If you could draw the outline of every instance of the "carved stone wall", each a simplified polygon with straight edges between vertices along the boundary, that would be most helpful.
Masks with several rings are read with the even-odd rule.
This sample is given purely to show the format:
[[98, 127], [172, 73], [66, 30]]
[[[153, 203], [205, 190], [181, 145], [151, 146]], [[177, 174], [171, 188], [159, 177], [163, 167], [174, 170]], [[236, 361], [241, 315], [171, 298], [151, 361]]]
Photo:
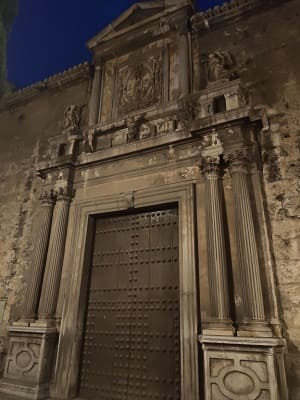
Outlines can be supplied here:
[[[150, 106], [157, 105], [162, 100], [162, 85], [163, 81], [162, 72], [162, 60], [161, 56], [156, 57], [152, 56], [142, 63], [120, 67], [117, 73], [117, 89], [116, 93], [117, 103], [117, 115], [125, 115], [133, 111], [138, 111], [139, 109], [146, 108]], [[141, 57], [136, 57], [141, 61]]]
[[[0, 244], [0, 326], [1, 354], [7, 353], [5, 378], [38, 381], [35, 368], [38, 362], [47, 376], [49, 371], [43, 360], [56, 351], [53, 339], [42, 336], [59, 327], [60, 337], [51, 390], [52, 397], [69, 399], [76, 397], [76, 384], [83, 326], [85, 273], [84, 250], [90, 227], [87, 221], [94, 214], [178, 201], [183, 218], [181, 265], [186, 265], [181, 277], [183, 346], [185, 352], [183, 376], [185, 398], [198, 400], [198, 376], [205, 377], [207, 399], [258, 400], [286, 400], [283, 363], [284, 337], [288, 339], [287, 372], [292, 400], [298, 400], [300, 394], [299, 289], [299, 185], [300, 77], [298, 1], [290, 0], [269, 8], [256, 7], [259, 1], [253, 0], [224, 6], [191, 21], [187, 12], [179, 11], [171, 21], [165, 13], [151, 26], [126, 32], [126, 43], [117, 38], [112, 49], [104, 42], [94, 56], [95, 68], [84, 65], [8, 97], [0, 103]], [[11, 327], [11, 341], [8, 347], [7, 324], [19, 319], [26, 286], [30, 280], [34, 239], [39, 221], [38, 206], [41, 189], [52, 190], [64, 182], [65, 169], [69, 171], [75, 192], [70, 193], [71, 202], [61, 215], [57, 230], [64, 233], [59, 252], [54, 238], [50, 247], [49, 267], [45, 278], [52, 282], [50, 312], [41, 312], [39, 321], [19, 321]], [[247, 153], [247, 163], [233, 165], [233, 154], [241, 149]], [[197, 362], [197, 338], [204, 351], [205, 372]], [[241, 7], [247, 10], [247, 18], [235, 19], [227, 16]], [[200, 166], [205, 164], [204, 157], [213, 162], [213, 169], [201, 177]], [[31, 317], [36, 318], [38, 300], [32, 303]], [[38, 294], [41, 282], [39, 274], [32, 292]], [[9, 394], [8, 382], [3, 380], [0, 387]], [[213, 249], [208, 237], [222, 247]], [[119, 32], [116, 26], [109, 34], [114, 38]], [[48, 299], [47, 285], [44, 281], [44, 298]], [[197, 304], [202, 318], [197, 321]], [[45, 267], [41, 256], [37, 266]], [[78, 253], [74, 268], [74, 248]], [[58, 253], [60, 259], [50, 263]], [[197, 252], [199, 264], [193, 259]], [[122, 19], [120, 30], [126, 25]]]
[[[279, 400], [287, 395], [283, 390], [278, 397], [278, 385], [281, 385], [280, 378], [274, 370], [270, 374], [273, 354], [272, 340], [259, 343], [250, 340], [242, 341], [235, 346], [225, 342], [215, 337], [213, 341], [215, 345], [213, 347], [211, 342], [204, 343], [204, 347], [206, 351], [205, 363], [207, 368], [210, 372], [210, 376], [206, 379], [206, 390], [208, 393], [207, 399], [212, 400], [222, 400], [226, 399], [235, 400]], [[279, 349], [278, 355], [282, 362], [283, 355]]]
[[[300, 77], [299, 73], [300, 59], [297, 52], [299, 45], [299, 18], [294, 11], [300, 4], [296, 1], [288, 1], [270, 10], [258, 11], [259, 7], [249, 15], [239, 21], [229, 20], [219, 25], [223, 15], [233, 15], [239, 6], [232, 3], [232, 7], [217, 8], [198, 17], [199, 26], [195, 30], [200, 29], [193, 37], [193, 46], [198, 49], [194, 53], [194, 66], [201, 66], [194, 71], [194, 88], [207, 87], [207, 79], [206, 62], [208, 55], [216, 51], [226, 51], [235, 59], [235, 68], [242, 82], [248, 87], [250, 105], [264, 105], [266, 109], [265, 122], [269, 119], [269, 123], [265, 125], [260, 138], [263, 158], [263, 177], [264, 187], [263, 200], [267, 208], [270, 225], [268, 235], [268, 241], [264, 243], [265, 248], [269, 247], [274, 258], [269, 260], [271, 266], [273, 262], [277, 283], [277, 288], [283, 311], [283, 318], [285, 322], [285, 334], [288, 338], [287, 373], [291, 399], [296, 400], [300, 395], [300, 377], [299, 373], [300, 353], [300, 343], [298, 333], [300, 329], [299, 299], [299, 239], [300, 235], [299, 182], [300, 104], [299, 89]], [[231, 201], [231, 184], [225, 180], [225, 196]], [[245, 7], [252, 2], [240, 2], [241, 7]], [[238, 307], [240, 300], [237, 296], [236, 304]], [[230, 219], [235, 216], [229, 214]]]
[[[63, 116], [65, 108], [74, 102], [79, 105], [84, 105], [87, 101], [87, 81], [83, 82], [73, 82], [71, 87], [58, 91], [54, 89], [37, 95], [34, 99], [35, 93], [31, 93], [32, 101], [15, 106], [11, 105], [8, 111], [2, 109], [0, 118], [1, 122], [0, 153], [1, 164], [0, 177], [0, 258], [1, 262], [0, 275], [0, 296], [2, 308], [0, 315], [0, 335], [1, 351], [6, 353], [8, 348], [7, 337], [7, 325], [9, 321], [18, 319], [21, 315], [27, 282], [31, 272], [32, 265], [31, 260], [35, 235], [40, 220], [39, 199], [41, 193], [42, 179], [37, 179], [36, 170], [37, 160], [43, 155], [52, 150], [47, 139], [59, 135], [63, 127]], [[19, 92], [18, 102], [24, 101], [23, 94]], [[83, 120], [87, 117], [84, 109], [83, 108]], [[24, 96], [29, 92], [25, 89]]]

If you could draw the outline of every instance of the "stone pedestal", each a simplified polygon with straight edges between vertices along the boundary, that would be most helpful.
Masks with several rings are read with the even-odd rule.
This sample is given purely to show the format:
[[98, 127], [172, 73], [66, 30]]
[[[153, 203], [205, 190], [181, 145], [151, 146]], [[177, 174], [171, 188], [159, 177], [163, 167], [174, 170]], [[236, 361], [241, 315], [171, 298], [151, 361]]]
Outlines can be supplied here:
[[203, 336], [199, 338], [202, 344], [204, 355], [206, 400], [288, 400], [287, 386], [284, 365], [284, 353], [286, 346], [285, 339], [259, 338], [246, 338], [242, 339], [237, 337]]
[[24, 399], [36, 400], [48, 398], [49, 392], [49, 388], [51, 375], [51, 371], [55, 350], [57, 338], [57, 333], [56, 329], [43, 328], [21, 327], [11, 326], [9, 328], [10, 344], [6, 361], [4, 373], [4, 377], [0, 383], [0, 398], [5, 397], [1, 393], [13, 396], [14, 399], [20, 397]]

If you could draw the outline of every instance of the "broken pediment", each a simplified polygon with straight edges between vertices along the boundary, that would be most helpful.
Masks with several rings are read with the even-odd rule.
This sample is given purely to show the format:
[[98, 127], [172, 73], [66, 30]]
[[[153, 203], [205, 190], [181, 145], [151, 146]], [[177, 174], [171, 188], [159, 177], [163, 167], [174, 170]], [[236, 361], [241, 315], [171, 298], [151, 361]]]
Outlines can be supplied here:
[[96, 46], [104, 42], [106, 42], [119, 36], [124, 33], [133, 29], [139, 25], [141, 25], [145, 22], [151, 21], [151, 17], [157, 17], [168, 9], [173, 8], [180, 8], [184, 5], [192, 5], [192, 0], [159, 0], [157, 1], [149, 1], [139, 2], [133, 5], [119, 16], [119, 17], [106, 27], [90, 40], [87, 43], [88, 48], [92, 49]]

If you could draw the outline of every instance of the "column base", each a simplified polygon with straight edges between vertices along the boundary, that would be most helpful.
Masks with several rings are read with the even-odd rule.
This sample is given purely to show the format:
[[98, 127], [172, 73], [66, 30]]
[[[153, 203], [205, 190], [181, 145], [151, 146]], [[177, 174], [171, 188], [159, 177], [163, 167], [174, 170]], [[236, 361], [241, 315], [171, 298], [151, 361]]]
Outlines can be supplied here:
[[26, 327], [31, 326], [29, 325], [35, 322], [35, 320], [25, 320], [21, 319], [21, 320], [16, 321], [12, 323], [12, 326], [17, 327]]
[[247, 322], [244, 322], [238, 325], [237, 336], [244, 337], [263, 337], [268, 338], [273, 337], [273, 334], [272, 329], [270, 325], [263, 321], [255, 322], [257, 321], [251, 321]]
[[21, 326], [11, 326], [8, 328], [10, 339], [9, 349], [6, 360], [3, 379], [0, 382], [0, 399], [2, 393], [12, 396], [33, 400], [40, 400], [49, 397], [49, 390], [53, 360], [57, 341], [57, 330], [52, 328], [41, 328]]
[[22, 400], [28, 399], [29, 400], [41, 400], [48, 399], [49, 395], [49, 384], [41, 385], [37, 388], [38, 387], [32, 387], [28, 385], [16, 384], [7, 380], [3, 379], [0, 383], [0, 394], [11, 396], [9, 398], [17, 400], [19, 399]]
[[206, 389], [205, 400], [246, 400], [251, 399], [288, 400], [288, 395], [284, 363], [284, 354], [286, 347], [286, 343], [284, 339], [267, 338], [249, 338], [210, 336], [202, 335], [200, 339], [203, 349], [204, 354], [205, 376], [205, 385]]
[[40, 328], [45, 328], [43, 329], [50, 328], [56, 328], [57, 324], [57, 321], [54, 319], [39, 319], [30, 324], [31, 327]]
[[214, 320], [216, 321], [212, 321], [208, 322], [206, 327], [202, 330], [203, 335], [214, 336], [235, 336], [235, 329], [232, 323], [232, 321], [224, 320], [226, 321], [222, 321]]

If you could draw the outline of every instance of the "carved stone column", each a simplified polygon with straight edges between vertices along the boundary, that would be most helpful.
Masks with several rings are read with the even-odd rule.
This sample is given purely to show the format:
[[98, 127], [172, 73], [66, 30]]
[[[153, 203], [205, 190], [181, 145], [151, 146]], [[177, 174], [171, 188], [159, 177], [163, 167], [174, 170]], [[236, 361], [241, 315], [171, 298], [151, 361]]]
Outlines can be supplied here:
[[101, 84], [102, 70], [101, 66], [97, 65], [96, 67], [95, 65], [94, 79], [93, 77], [92, 91], [90, 100], [89, 111], [89, 126], [93, 126], [98, 123], [99, 110], [100, 102], [101, 88]]
[[55, 198], [52, 191], [49, 193], [47, 192], [43, 194], [41, 198], [42, 202], [42, 207], [39, 219], [39, 230], [35, 242], [33, 255], [31, 272], [30, 276], [31, 280], [28, 285], [25, 299], [24, 310], [21, 320], [29, 322], [35, 320], [39, 300], [39, 296], [41, 288], [48, 247], [54, 204]]
[[[239, 260], [243, 296], [244, 310], [244, 317], [245, 331], [249, 330], [257, 333], [261, 330], [263, 336], [268, 335], [265, 331], [268, 331], [267, 327], [263, 328], [265, 317], [263, 297], [257, 246], [253, 220], [249, 190], [247, 182], [248, 166], [247, 149], [242, 149], [225, 155], [225, 159], [230, 162], [230, 169], [232, 180], [232, 186], [235, 206], [236, 220], [237, 247]], [[239, 330], [239, 334], [244, 334]]]
[[61, 276], [65, 245], [70, 201], [71, 197], [68, 188], [60, 188], [57, 194], [56, 204], [54, 210], [52, 227], [50, 236], [49, 247], [40, 301], [38, 315], [39, 320], [52, 322], [55, 318], [55, 315]]
[[202, 166], [202, 172], [205, 178], [205, 202], [206, 224], [207, 249], [208, 255], [208, 272], [210, 296], [212, 309], [212, 317], [215, 319], [211, 325], [214, 334], [218, 334], [215, 329], [219, 330], [219, 334], [233, 334], [232, 322], [230, 316], [229, 292], [226, 251], [225, 237], [221, 194], [219, 184], [219, 155], [208, 156], [203, 159]]

